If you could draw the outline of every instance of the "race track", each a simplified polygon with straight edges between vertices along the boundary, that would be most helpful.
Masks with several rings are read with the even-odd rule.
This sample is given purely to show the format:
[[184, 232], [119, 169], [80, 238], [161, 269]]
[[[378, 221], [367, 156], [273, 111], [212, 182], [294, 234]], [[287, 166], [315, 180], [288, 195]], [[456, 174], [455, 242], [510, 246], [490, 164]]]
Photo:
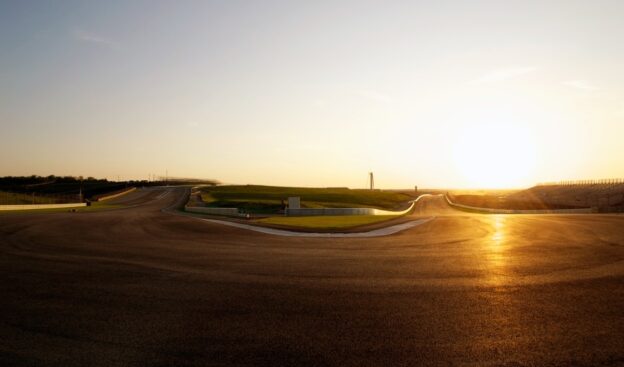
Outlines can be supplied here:
[[74, 213], [23, 213], [0, 216], [0, 322], [0, 366], [412, 366], [416, 365], [525, 366], [624, 366], [624, 215], [481, 215], [455, 211], [438, 195], [419, 201], [412, 219], [436, 217], [428, 222], [389, 236], [372, 238], [312, 238], [273, 236], [168, 213], [169, 209], [185, 197], [185, 188], [155, 188], [138, 190], [113, 201], [128, 207], [109, 211]]

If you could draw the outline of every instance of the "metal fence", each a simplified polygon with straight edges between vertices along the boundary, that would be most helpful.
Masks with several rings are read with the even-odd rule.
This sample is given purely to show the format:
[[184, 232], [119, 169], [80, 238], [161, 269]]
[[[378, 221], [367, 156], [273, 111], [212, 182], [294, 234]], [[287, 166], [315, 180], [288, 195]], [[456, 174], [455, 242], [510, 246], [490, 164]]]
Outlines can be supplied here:
[[624, 210], [624, 179], [603, 179], [599, 180], [587, 180], [565, 181], [545, 183], [538, 184], [535, 188], [531, 189], [535, 193], [545, 202], [596, 208], [603, 212], [618, 212]]
[[546, 182], [542, 182], [537, 184], [536, 186], [575, 186], [598, 185], [615, 185], [624, 184], [624, 179], [620, 178], [613, 179], [608, 179], [586, 180], [569, 180]]

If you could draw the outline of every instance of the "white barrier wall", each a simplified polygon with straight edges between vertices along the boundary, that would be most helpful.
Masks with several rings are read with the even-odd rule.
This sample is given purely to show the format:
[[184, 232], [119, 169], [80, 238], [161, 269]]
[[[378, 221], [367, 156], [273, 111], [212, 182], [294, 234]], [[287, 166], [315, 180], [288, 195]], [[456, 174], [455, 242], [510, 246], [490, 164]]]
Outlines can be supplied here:
[[185, 211], [190, 212], [204, 214], [214, 215], [235, 216], [239, 216], [238, 208], [229, 208], [207, 207], [189, 207], [185, 207]]
[[96, 200], [99, 202], [112, 199], [126, 194], [136, 190], [136, 187], [132, 187], [122, 192], [105, 196], [100, 197]]
[[287, 208], [284, 213], [288, 216], [335, 216], [358, 215], [375, 215], [376, 209], [372, 208]]
[[590, 213], [594, 213], [597, 211], [593, 208], [569, 209], [543, 210], [517, 210], [499, 209], [487, 208], [475, 207], [459, 204], [452, 202], [445, 194], [445, 198], [449, 205], [455, 208], [459, 209], [463, 209], [485, 213], [494, 214], [575, 214]]
[[406, 214], [412, 210], [417, 200], [413, 201], [409, 208], [402, 211], [392, 211], [373, 208], [303, 208], [293, 209], [289, 208], [284, 211], [287, 216], [337, 216], [360, 215], [401, 215]]
[[83, 207], [87, 205], [86, 203], [68, 203], [64, 204], [36, 204], [14, 205], [0, 205], [0, 211], [21, 210], [26, 210], [47, 209], [68, 208]]

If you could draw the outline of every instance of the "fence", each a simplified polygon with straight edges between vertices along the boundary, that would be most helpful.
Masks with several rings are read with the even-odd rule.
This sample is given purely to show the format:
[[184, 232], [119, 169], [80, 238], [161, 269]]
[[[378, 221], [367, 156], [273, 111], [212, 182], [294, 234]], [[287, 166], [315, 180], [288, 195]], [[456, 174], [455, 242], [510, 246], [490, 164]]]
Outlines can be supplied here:
[[569, 180], [546, 182], [542, 182], [537, 184], [536, 186], [570, 186], [593, 185], [615, 185], [624, 184], [624, 179], [620, 178], [613, 179], [608, 179], [586, 180]]
[[562, 181], [560, 182], [542, 183], [529, 190], [543, 201], [549, 203], [570, 205], [588, 207], [596, 207], [603, 211], [620, 211], [624, 210], [624, 179], [605, 179], [599, 180]]

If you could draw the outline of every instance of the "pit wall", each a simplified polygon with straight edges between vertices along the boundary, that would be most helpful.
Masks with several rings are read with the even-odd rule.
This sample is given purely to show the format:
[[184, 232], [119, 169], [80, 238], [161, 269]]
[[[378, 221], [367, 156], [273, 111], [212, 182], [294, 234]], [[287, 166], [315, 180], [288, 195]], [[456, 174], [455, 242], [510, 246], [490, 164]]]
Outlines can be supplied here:
[[69, 208], [84, 207], [88, 204], [85, 203], [68, 203], [64, 204], [36, 204], [14, 205], [0, 205], [0, 211], [23, 210], [51, 209], [65, 208]]
[[231, 216], [239, 216], [238, 208], [229, 208], [207, 207], [201, 207], [185, 206], [185, 211], [195, 213], [214, 215]]
[[452, 202], [445, 194], [445, 198], [448, 204], [452, 207], [461, 210], [465, 210], [489, 214], [573, 214], [594, 213], [598, 211], [594, 208], [568, 209], [546, 210], [515, 210], [499, 209], [487, 208], [475, 207], [459, 204]]
[[121, 192], [109, 195], [99, 197], [96, 201], [100, 202], [103, 201], [108, 200], [119, 197], [126, 194], [136, 190], [136, 187], [133, 187]]
[[392, 211], [373, 208], [309, 208], [287, 209], [285, 211], [285, 216], [342, 216], [365, 215], [403, 215], [408, 213], [413, 210], [415, 204], [420, 197], [411, 203], [410, 207], [402, 211]]

